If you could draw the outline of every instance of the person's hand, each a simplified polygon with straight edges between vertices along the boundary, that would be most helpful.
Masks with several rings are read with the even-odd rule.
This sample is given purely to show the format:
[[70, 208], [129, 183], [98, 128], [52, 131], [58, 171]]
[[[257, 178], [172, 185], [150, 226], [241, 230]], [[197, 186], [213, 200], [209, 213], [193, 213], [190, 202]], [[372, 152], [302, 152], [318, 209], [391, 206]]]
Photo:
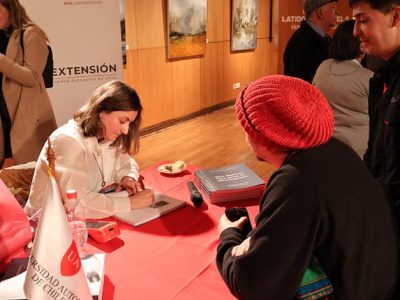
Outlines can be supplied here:
[[225, 229], [232, 227], [242, 229], [245, 222], [246, 222], [247, 218], [248, 217], [242, 217], [238, 220], [234, 222], [231, 222], [227, 217], [224, 213], [219, 220], [218, 229], [220, 235]]
[[155, 198], [154, 193], [151, 189], [145, 189], [143, 190], [138, 192], [133, 195], [129, 196], [130, 201], [131, 205], [131, 209], [134, 209], [147, 207], [151, 206], [154, 202]]
[[116, 190], [117, 192], [122, 190], [123, 189], [124, 189], [129, 193], [127, 194], [132, 195], [142, 191], [142, 187], [141, 183], [128, 176], [126, 176], [122, 178], [121, 183], [117, 188]]
[[244, 254], [247, 253], [248, 250], [250, 245], [250, 241], [251, 237], [246, 238], [241, 244], [233, 247], [232, 250], [231, 255], [234, 257], [236, 257]]

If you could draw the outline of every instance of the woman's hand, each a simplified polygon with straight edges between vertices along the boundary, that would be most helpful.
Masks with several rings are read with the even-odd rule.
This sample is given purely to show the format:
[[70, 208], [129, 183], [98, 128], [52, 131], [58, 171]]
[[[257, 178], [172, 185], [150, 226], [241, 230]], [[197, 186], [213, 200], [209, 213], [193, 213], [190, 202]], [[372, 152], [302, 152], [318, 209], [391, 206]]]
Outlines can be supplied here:
[[141, 183], [128, 176], [126, 176], [122, 178], [120, 186], [116, 189], [117, 192], [122, 190], [123, 189], [124, 189], [129, 193], [127, 194], [131, 195], [135, 194], [143, 190]]
[[129, 196], [130, 201], [131, 205], [131, 209], [134, 209], [147, 207], [151, 206], [154, 202], [155, 198], [153, 191], [150, 189], [145, 189], [143, 190], [138, 192], [133, 195]]

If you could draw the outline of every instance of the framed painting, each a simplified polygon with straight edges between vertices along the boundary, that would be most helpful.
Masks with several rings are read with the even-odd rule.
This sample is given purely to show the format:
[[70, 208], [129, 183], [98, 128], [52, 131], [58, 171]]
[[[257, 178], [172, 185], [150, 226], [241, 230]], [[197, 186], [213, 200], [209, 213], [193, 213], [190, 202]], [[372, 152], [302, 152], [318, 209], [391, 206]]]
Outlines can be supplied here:
[[256, 49], [257, 39], [258, 8], [258, 0], [232, 0], [232, 17], [231, 40], [231, 51], [240, 51], [252, 49]]
[[120, 21], [121, 33], [122, 53], [123, 65], [127, 64], [126, 63], [126, 40], [125, 21], [125, 0], [119, 0], [119, 5]]
[[207, 0], [168, 0], [168, 58], [171, 59], [194, 56], [204, 55], [206, 47], [207, 21]]

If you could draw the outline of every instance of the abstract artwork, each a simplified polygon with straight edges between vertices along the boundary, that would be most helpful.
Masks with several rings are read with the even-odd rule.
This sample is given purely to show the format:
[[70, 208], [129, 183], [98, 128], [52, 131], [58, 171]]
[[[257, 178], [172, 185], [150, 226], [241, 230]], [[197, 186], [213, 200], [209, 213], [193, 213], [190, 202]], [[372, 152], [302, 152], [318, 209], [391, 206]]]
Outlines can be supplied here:
[[168, 58], [171, 59], [185, 57], [204, 55], [206, 47], [207, 19], [207, 0], [168, 0]]
[[239, 51], [252, 49], [256, 49], [257, 39], [257, 32], [258, 10], [258, 0], [232, 0], [232, 19], [231, 42], [231, 51]]

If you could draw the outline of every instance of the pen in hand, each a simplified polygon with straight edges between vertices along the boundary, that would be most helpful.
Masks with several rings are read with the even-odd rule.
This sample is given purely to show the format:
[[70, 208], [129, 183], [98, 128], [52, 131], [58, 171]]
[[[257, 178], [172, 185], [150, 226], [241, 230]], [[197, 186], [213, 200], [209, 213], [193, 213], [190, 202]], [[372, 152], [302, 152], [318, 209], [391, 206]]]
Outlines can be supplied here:
[[143, 181], [144, 177], [141, 175], [139, 175], [138, 181], [142, 190], [146, 189], [145, 188]]

